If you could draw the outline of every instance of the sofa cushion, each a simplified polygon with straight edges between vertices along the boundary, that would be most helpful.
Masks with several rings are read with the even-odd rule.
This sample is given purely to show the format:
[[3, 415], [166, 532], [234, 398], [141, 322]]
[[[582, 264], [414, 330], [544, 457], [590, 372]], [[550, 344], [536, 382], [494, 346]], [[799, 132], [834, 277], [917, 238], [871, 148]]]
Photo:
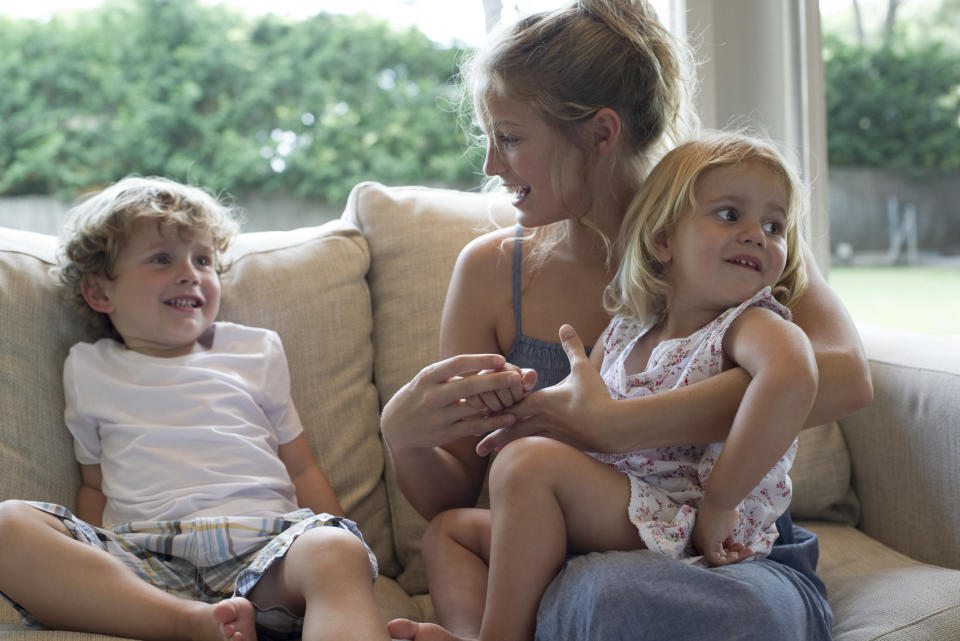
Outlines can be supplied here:
[[833, 634], [834, 641], [871, 641], [881, 639], [926, 641], [936, 639], [955, 639], [960, 625], [960, 571], [921, 563], [895, 551], [856, 529], [838, 524], [804, 522], [800, 524], [817, 533], [821, 541], [820, 575], [826, 585], [830, 603], [835, 615]]
[[291, 372], [292, 395], [317, 460], [331, 481], [346, 512], [359, 526], [378, 558], [383, 575], [395, 576], [398, 571], [394, 558], [384, 477], [384, 456], [379, 433], [379, 405], [372, 379], [373, 353], [370, 297], [365, 278], [369, 265], [369, 250], [363, 237], [355, 228], [337, 220], [321, 226], [284, 232], [261, 232], [241, 234], [230, 250], [231, 266], [222, 278], [223, 290], [220, 318], [276, 330], [283, 341]]
[[[453, 267], [460, 249], [475, 237], [499, 224], [510, 224], [514, 219], [513, 209], [506, 200], [473, 193], [417, 187], [387, 187], [369, 181], [356, 186], [349, 197], [344, 218], [362, 230], [370, 247], [371, 267], [368, 278], [373, 300], [375, 362], [374, 375], [383, 405], [423, 367], [437, 360], [439, 328], [443, 304]], [[398, 580], [411, 595], [425, 593], [427, 589], [423, 566], [419, 551], [425, 522], [402, 496], [391, 471], [388, 480], [396, 549], [403, 572]]]
[[834, 422], [804, 430], [800, 433], [797, 453], [790, 475], [793, 485], [793, 495], [789, 509], [793, 519], [812, 519], [839, 522], [855, 526], [860, 516], [859, 501], [851, 486], [851, 461], [845, 439], [839, 425]]

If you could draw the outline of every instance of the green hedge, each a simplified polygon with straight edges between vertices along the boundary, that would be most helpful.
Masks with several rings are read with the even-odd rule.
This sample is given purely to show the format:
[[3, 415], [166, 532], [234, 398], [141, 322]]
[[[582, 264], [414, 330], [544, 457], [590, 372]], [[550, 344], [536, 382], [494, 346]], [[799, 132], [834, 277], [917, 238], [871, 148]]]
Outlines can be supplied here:
[[319, 15], [299, 22], [270, 16], [253, 19], [223, 7], [202, 4], [195, 0], [138, 0], [109, 3], [101, 8], [58, 15], [49, 22], [0, 19], [0, 195], [47, 194], [68, 198], [131, 174], [162, 175], [234, 194], [283, 192], [341, 203], [354, 183], [373, 178], [390, 183], [476, 185], [477, 157], [464, 154], [466, 146], [456, 109], [459, 96], [453, 79], [461, 49], [439, 47], [415, 29], [394, 30], [384, 21], [368, 16]]

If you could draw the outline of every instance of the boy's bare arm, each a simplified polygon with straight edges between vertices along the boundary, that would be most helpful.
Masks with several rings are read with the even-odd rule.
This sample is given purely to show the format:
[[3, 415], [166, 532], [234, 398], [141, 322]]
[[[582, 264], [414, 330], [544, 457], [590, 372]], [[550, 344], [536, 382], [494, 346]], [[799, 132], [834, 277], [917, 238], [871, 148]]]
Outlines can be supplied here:
[[344, 511], [327, 477], [316, 462], [305, 434], [302, 434], [293, 440], [280, 446], [278, 453], [286, 468], [295, 487], [298, 506], [309, 508], [316, 514], [325, 513], [343, 517]]
[[82, 520], [94, 526], [101, 526], [106, 499], [101, 489], [102, 477], [101, 467], [98, 463], [94, 465], [81, 465], [81, 475], [82, 483], [77, 495], [77, 516]]

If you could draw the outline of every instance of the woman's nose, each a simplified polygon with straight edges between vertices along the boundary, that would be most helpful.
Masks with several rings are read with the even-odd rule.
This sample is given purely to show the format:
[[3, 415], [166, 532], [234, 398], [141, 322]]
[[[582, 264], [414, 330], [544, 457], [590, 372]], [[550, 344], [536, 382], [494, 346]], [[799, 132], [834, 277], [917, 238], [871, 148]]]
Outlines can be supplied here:
[[488, 176], [496, 176], [504, 173], [504, 164], [501, 159], [499, 150], [494, 141], [488, 139], [486, 147], [486, 153], [483, 168], [484, 174]]

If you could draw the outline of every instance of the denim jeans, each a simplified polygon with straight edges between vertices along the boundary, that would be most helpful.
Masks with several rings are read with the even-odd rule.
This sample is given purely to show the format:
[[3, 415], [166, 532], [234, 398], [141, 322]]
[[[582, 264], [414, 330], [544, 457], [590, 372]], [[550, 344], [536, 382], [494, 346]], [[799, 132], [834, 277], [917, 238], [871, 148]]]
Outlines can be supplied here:
[[649, 551], [595, 553], [570, 558], [544, 594], [539, 610], [536, 641], [698, 641], [715, 639], [725, 641], [830, 641], [833, 616], [826, 599], [823, 584], [814, 572], [818, 550], [816, 536], [802, 529], [788, 526], [783, 529], [787, 534], [769, 557], [716, 568], [695, 566]]

